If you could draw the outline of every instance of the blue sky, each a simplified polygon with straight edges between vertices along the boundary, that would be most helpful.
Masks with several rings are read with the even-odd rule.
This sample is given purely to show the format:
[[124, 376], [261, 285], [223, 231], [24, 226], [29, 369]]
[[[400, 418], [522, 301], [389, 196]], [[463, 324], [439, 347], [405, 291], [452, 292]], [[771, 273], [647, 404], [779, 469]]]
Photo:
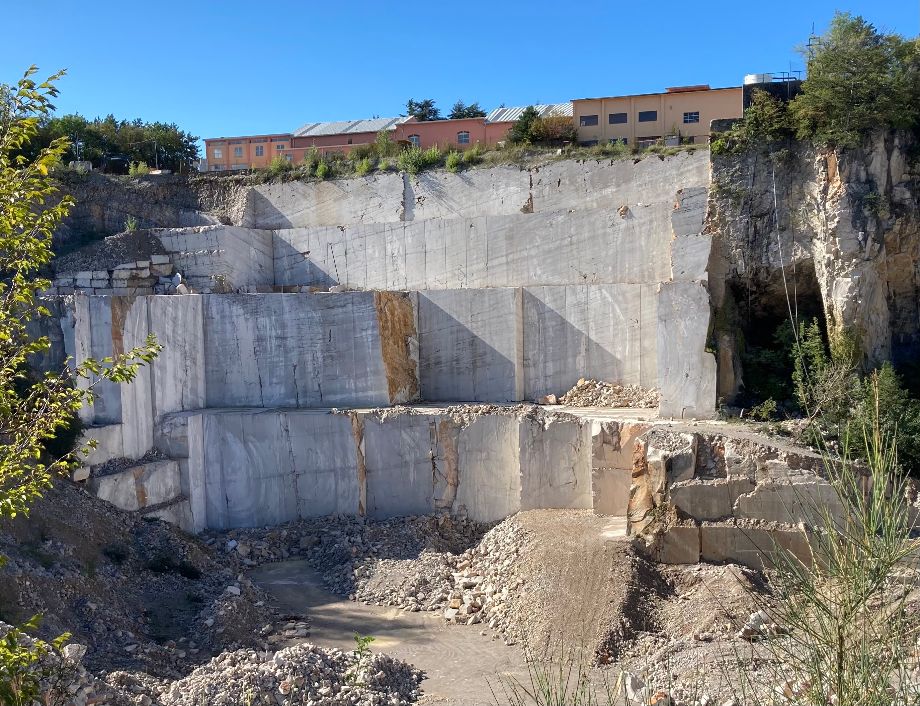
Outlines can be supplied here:
[[150, 2], [99, 0], [0, 0], [7, 23], [0, 47], [0, 84], [14, 81], [29, 64], [37, 64], [44, 74], [66, 67], [69, 75], [60, 83], [59, 111], [173, 122], [201, 137], [291, 131], [304, 122], [400, 115], [408, 98], [434, 98], [445, 113], [457, 98], [489, 108], [593, 96], [658, 91], [668, 86], [702, 83], [718, 86], [739, 85], [744, 74], [803, 67], [794, 47], [805, 42], [813, 24], [820, 33], [837, 8], [862, 15], [881, 28], [914, 37], [920, 30], [920, 3], [916, 0], [860, 0], [845, 6], [824, 0], [710, 4], [531, 0], [450, 2], [405, 0], [398, 2], [344, 2], [208, 0], [154, 0]]

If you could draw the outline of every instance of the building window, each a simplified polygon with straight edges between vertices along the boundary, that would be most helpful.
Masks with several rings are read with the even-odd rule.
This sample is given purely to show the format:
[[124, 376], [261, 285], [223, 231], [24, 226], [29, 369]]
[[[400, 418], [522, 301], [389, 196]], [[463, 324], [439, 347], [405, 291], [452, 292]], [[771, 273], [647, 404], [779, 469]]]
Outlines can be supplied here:
[[271, 138], [271, 142], [286, 142], [286, 138], [282, 137], [279, 137], [275, 138]]
[[610, 138], [609, 141], [610, 144], [619, 144], [628, 145], [628, 138], [624, 137], [619, 137], [617, 138]]
[[353, 142], [352, 138], [348, 138], [347, 143], [348, 144], [350, 145], [354, 143]]
[[584, 115], [580, 116], [579, 124], [581, 127], [596, 126], [598, 125], [598, 115]]
[[467, 131], [459, 131], [457, 134], [457, 144], [470, 144], [470, 133]]
[[691, 112], [683, 112], [683, 124], [700, 123], [700, 116], [699, 111], [695, 111]]
[[623, 124], [627, 123], [627, 113], [623, 112], [624, 113], [612, 113], [608, 115], [609, 124]]
[[243, 148], [241, 147], [234, 147], [234, 156], [237, 157], [242, 157], [243, 155]]
[[651, 110], [649, 111], [640, 111], [638, 114], [638, 122], [653, 122], [657, 121], [657, 110]]
[[420, 146], [420, 136], [417, 134], [413, 134], [408, 136], [408, 139], [410, 143], [417, 147]]
[[264, 156], [264, 146], [262, 145], [257, 145], [255, 148], [255, 156], [260, 156], [258, 157]]
[[214, 148], [213, 151], [213, 157], [216, 159], [222, 159], [222, 149], [220, 148]]
[[277, 144], [276, 146], [276, 150], [279, 151], [281, 151], [285, 149], [285, 145], [283, 144]]
[[583, 147], [592, 147], [598, 145], [599, 141], [595, 139], [596, 140], [591, 140], [583, 141], [579, 142], [579, 145]]
[[293, 157], [291, 154], [287, 154], [287, 153], [283, 155], [285, 160], [289, 162], [291, 162], [293, 161]]

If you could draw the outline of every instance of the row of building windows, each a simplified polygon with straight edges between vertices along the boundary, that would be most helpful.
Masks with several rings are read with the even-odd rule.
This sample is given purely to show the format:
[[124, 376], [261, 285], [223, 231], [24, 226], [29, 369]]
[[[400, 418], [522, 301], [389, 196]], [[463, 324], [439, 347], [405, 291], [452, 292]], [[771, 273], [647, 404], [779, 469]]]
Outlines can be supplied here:
[[[637, 117], [638, 122], [656, 122], [658, 119], [658, 110], [650, 110], [648, 111], [639, 111]], [[597, 126], [599, 123], [599, 117], [597, 114], [580, 116], [579, 121], [580, 127], [586, 127]], [[628, 121], [628, 115], [624, 112], [619, 113], [610, 113], [608, 116], [608, 124], [626, 124]], [[683, 124], [699, 123], [700, 119], [699, 111], [683, 112]]]
[[[213, 159], [223, 159], [223, 148], [212, 148]], [[238, 146], [233, 148], [233, 156], [237, 158], [244, 156], [244, 147]], [[264, 156], [264, 145], [255, 145], [255, 156]], [[284, 149], [284, 145], [278, 145], [276, 149], [280, 150]]]
[[[457, 144], [464, 145], [470, 144], [470, 133], [467, 131], [459, 131], [456, 138]], [[412, 134], [408, 136], [408, 141], [415, 146], [419, 146], [421, 140], [419, 134]]]
[[[470, 144], [470, 133], [467, 131], [459, 131], [456, 138], [457, 144], [464, 145]], [[278, 142], [275, 146], [276, 151], [280, 153], [286, 149], [286, 144], [281, 143], [279, 138], [271, 138], [272, 142]], [[413, 134], [408, 136], [409, 142], [416, 146], [420, 145], [421, 140], [419, 134]], [[214, 159], [223, 159], [223, 148], [212, 148], [212, 155]], [[259, 157], [264, 156], [264, 145], [255, 145], [254, 150], [254, 156]], [[243, 146], [233, 148], [233, 156], [238, 158], [243, 156]], [[229, 144], [240, 144], [237, 140]], [[348, 145], [353, 142], [349, 138]], [[260, 142], [265, 142], [264, 137]], [[251, 141], [256, 143], [256, 140]]]

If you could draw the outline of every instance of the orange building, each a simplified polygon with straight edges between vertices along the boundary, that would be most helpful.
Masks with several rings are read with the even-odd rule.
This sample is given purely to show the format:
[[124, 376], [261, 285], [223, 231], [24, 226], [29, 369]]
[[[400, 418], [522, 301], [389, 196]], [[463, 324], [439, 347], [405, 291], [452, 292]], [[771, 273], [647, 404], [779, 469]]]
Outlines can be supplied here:
[[[294, 162], [299, 162], [314, 149], [323, 154], [332, 153], [347, 155], [355, 146], [375, 142], [380, 131], [388, 131], [394, 141], [416, 145], [424, 149], [434, 145], [462, 149], [476, 144], [493, 145], [505, 139], [510, 128], [523, 112], [525, 107], [505, 108], [494, 109], [486, 117], [418, 122], [414, 117], [379, 118], [351, 121], [308, 123], [292, 133], [279, 133], [265, 135], [211, 138], [205, 139], [205, 157], [201, 168], [210, 171], [241, 170], [268, 166], [274, 158], [279, 156]], [[534, 105], [540, 117], [572, 115], [572, 103]]]
[[666, 92], [636, 95], [578, 99], [572, 101], [575, 124], [580, 144], [585, 145], [619, 141], [636, 146], [647, 145], [669, 137], [687, 139], [694, 141], [708, 141], [710, 122], [716, 119], [741, 117], [743, 112], [742, 87], [734, 87], [713, 89], [706, 85], [667, 88]]
[[236, 170], [268, 166], [275, 154], [282, 154], [291, 147], [292, 134], [272, 134], [255, 136], [211, 138], [205, 140], [205, 159], [208, 171]]
[[[413, 144], [423, 149], [435, 146], [463, 149], [476, 144], [493, 145], [506, 139], [508, 131], [527, 107], [503, 108], [492, 110], [486, 117], [427, 121], [409, 120], [397, 126], [394, 136], [397, 141]], [[540, 117], [572, 115], [572, 103], [533, 105]]]

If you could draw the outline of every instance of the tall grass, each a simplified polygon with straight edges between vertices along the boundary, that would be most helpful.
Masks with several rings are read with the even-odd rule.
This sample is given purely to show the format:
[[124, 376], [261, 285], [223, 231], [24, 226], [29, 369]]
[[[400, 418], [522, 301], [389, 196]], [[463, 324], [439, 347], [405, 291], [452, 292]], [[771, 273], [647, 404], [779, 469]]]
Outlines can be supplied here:
[[[738, 686], [759, 704], [795, 703], [804, 706], [885, 706], [920, 703], [918, 639], [920, 635], [920, 619], [910, 601], [917, 574], [920, 540], [913, 538], [907, 480], [899, 469], [896, 437], [882, 429], [876, 376], [876, 407], [869, 423], [847, 434], [842, 458], [822, 449], [823, 466], [840, 502], [836, 509], [811, 501], [810, 513], [819, 518], [807, 536], [812, 557], [800, 557], [776, 545], [771, 557], [775, 568], [770, 581], [775, 598], [760, 608], [788, 634], [763, 641], [761, 648], [770, 658], [759, 669], [743, 668]], [[863, 444], [865, 462], [854, 462], [850, 444]]]

